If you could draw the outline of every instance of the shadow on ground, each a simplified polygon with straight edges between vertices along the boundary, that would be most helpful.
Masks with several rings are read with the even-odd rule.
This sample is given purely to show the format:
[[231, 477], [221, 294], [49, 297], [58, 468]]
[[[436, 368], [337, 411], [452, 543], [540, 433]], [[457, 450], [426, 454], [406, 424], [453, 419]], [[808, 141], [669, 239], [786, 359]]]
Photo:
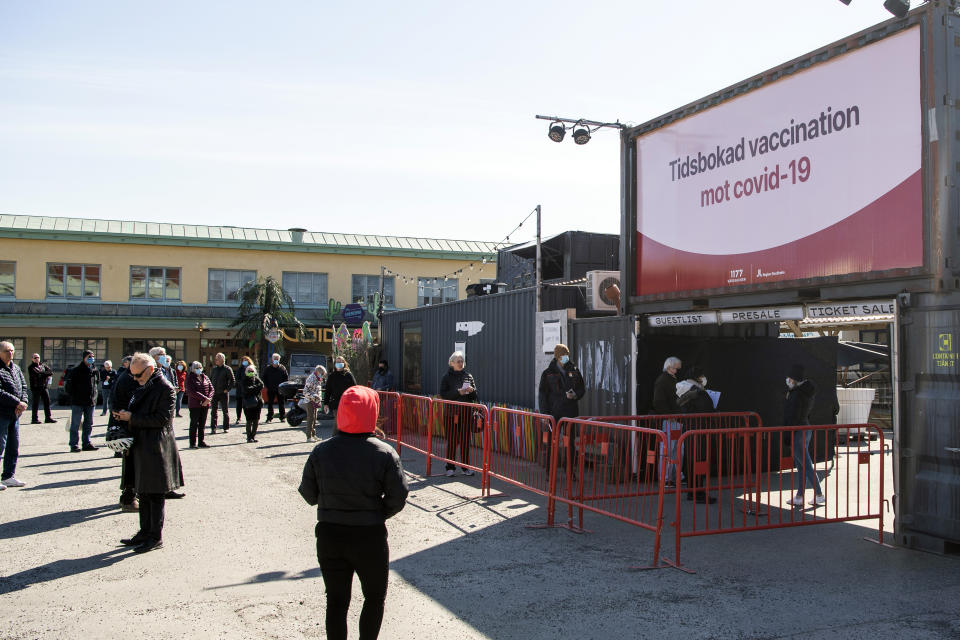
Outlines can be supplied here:
[[9, 522], [0, 523], [0, 540], [32, 535], [56, 530], [103, 517], [119, 514], [120, 512], [116, 504], [87, 508], [46, 514]]
[[0, 584], [0, 595], [24, 589], [32, 585], [96, 570], [109, 566], [131, 555], [132, 549], [123, 547], [84, 558], [57, 560], [41, 566], [35, 567], [4, 577]]

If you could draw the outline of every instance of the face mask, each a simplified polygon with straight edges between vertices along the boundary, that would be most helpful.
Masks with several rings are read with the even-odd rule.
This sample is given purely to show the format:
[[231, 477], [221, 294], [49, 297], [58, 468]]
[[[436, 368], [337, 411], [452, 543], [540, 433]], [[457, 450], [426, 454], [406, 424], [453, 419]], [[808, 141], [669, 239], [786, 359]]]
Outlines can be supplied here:
[[569, 357], [568, 355], [564, 355], [560, 357], [560, 363], [564, 365], [568, 363], [569, 361]]
[[92, 365], [94, 364], [95, 360], [95, 359], [91, 357], [86, 359], [87, 364]]
[[247, 370], [246, 375], [249, 377], [254, 377], [256, 374], [256, 372], [251, 370]]
[[178, 365], [177, 367], [178, 371], [183, 371], [184, 367], [182, 365]]
[[203, 370], [203, 368], [202, 367], [198, 367], [194, 370], [197, 375], [202, 374]]
[[243, 360], [241, 364], [242, 367], [248, 367], [250, 364], [250, 362], [246, 360]]
[[336, 363], [335, 364], [335, 368], [338, 370], [342, 370], [344, 367], [344, 363], [338, 362]]
[[706, 387], [707, 385], [707, 378], [705, 377], [701, 378], [700, 377], [700, 382], [701, 386]]
[[790, 378], [786, 378], [785, 382], [787, 387], [792, 390], [795, 386], [795, 382]]
[[273, 361], [274, 364], [277, 365], [280, 363], [280, 359], [278, 358], [274, 358]]

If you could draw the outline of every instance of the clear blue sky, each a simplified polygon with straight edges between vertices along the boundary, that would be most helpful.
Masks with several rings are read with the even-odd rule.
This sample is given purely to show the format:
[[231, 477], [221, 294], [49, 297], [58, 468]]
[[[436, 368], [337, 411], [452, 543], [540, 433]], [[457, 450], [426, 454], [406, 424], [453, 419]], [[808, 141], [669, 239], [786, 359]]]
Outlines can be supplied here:
[[[615, 131], [599, 131], [587, 146], [550, 142], [538, 114], [638, 123], [890, 17], [879, 0], [856, 0], [848, 7], [837, 0], [732, 0], [462, 3], [434, 1], [339, 3], [301, 0], [124, 2], [118, 1], [0, 0], [0, 213], [193, 223], [500, 240], [538, 203], [543, 206], [545, 235], [572, 229], [619, 232], [619, 141]], [[529, 222], [511, 240], [530, 240], [534, 226]]]

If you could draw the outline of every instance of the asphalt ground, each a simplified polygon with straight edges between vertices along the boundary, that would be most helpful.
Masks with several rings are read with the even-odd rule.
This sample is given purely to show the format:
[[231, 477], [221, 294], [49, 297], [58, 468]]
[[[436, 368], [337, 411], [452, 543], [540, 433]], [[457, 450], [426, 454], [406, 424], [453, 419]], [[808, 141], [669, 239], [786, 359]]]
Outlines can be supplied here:
[[[523, 490], [493, 485], [507, 495], [479, 500], [480, 477], [423, 477], [423, 458], [407, 451], [403, 457], [412, 492], [406, 509], [388, 523], [392, 563], [382, 638], [830, 638], [960, 638], [960, 559], [874, 545], [863, 538], [876, 536], [876, 520], [691, 538], [683, 542], [683, 562], [695, 575], [668, 568], [645, 571], [630, 568], [651, 563], [653, 534], [594, 514], [584, 516], [589, 533], [527, 527], [545, 522], [545, 501]], [[315, 553], [314, 512], [295, 491], [310, 447], [301, 431], [275, 421], [262, 425], [257, 444], [246, 444], [242, 427], [207, 438], [210, 449], [186, 450], [187, 418], [175, 421], [186, 480], [185, 499], [167, 501], [163, 549], [137, 556], [118, 542], [137, 530], [137, 516], [118, 510], [120, 463], [105, 446], [94, 452], [68, 453], [65, 411], [57, 409], [58, 424], [22, 425], [18, 477], [29, 485], [0, 492], [0, 638], [323, 638], [324, 593]], [[353, 638], [361, 601], [356, 582], [349, 621]], [[105, 420], [96, 415], [94, 444], [102, 444]]]

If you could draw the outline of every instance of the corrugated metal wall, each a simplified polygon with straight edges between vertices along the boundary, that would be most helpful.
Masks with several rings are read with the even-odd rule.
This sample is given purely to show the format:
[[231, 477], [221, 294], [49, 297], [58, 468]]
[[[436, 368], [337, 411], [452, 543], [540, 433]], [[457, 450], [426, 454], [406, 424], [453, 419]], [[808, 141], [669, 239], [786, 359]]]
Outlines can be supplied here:
[[[532, 408], [535, 402], [535, 390], [530, 382], [534, 374], [533, 349], [534, 340], [535, 296], [532, 288], [488, 296], [479, 296], [459, 301], [384, 314], [382, 324], [384, 351], [396, 376], [402, 373], [402, 334], [404, 325], [422, 323], [422, 375], [423, 393], [434, 396], [438, 391], [440, 379], [447, 370], [447, 361], [457, 342], [466, 342], [466, 369], [475, 376], [480, 400]], [[473, 335], [457, 330], [457, 323], [482, 321], [483, 327]]]

